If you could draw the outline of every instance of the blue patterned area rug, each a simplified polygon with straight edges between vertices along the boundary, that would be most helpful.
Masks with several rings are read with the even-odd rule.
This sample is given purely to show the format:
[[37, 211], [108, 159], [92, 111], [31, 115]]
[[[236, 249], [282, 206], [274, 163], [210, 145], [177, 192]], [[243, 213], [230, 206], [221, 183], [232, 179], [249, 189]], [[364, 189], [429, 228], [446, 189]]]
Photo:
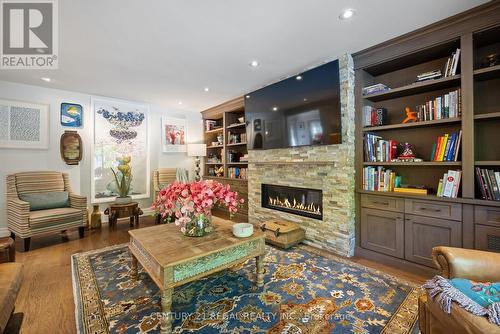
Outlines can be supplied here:
[[[418, 333], [417, 317], [418, 313], [417, 299], [421, 291], [418, 287], [380, 272], [340, 258], [320, 256], [316, 250], [307, 246], [300, 246], [288, 251], [268, 247], [265, 259], [265, 287], [259, 288], [253, 283], [255, 278], [255, 261], [250, 261], [175, 289], [173, 297], [174, 333], [392, 333]], [[72, 255], [72, 265], [77, 327], [78, 333], [159, 333], [160, 297], [158, 288], [145, 271], [140, 270], [137, 282], [129, 278], [130, 255], [126, 244]]]

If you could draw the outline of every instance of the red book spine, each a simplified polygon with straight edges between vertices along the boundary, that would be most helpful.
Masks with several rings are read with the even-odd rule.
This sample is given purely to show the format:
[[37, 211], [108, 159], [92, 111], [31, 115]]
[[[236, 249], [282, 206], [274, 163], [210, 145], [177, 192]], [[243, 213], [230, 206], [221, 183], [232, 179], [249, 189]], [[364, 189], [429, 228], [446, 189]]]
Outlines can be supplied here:
[[436, 149], [433, 160], [436, 161], [438, 161], [439, 154], [441, 146], [442, 141], [442, 137], [438, 137], [437, 142]]

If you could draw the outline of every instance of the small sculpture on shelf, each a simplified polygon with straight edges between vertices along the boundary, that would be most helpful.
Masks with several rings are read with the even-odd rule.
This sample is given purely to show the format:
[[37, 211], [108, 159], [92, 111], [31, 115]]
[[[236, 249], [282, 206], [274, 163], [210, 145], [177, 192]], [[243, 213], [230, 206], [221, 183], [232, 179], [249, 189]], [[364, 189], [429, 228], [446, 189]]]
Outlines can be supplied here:
[[222, 177], [224, 174], [224, 168], [225, 167], [221, 166], [220, 167], [215, 169], [215, 173], [217, 177]]
[[397, 159], [392, 160], [392, 162], [422, 162], [423, 160], [419, 158], [417, 158], [412, 149], [412, 145], [406, 142], [400, 144], [403, 150], [403, 152], [399, 155]]
[[406, 118], [404, 119], [402, 123], [404, 124], [412, 122], [417, 122], [417, 112], [411, 111], [410, 107], [406, 107], [405, 110], [406, 114]]

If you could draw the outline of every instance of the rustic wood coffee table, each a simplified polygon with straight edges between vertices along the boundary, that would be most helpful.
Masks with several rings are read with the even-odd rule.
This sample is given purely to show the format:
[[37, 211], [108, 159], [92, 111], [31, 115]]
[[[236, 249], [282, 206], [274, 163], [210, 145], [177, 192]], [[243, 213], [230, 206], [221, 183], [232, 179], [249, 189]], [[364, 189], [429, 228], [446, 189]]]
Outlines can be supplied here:
[[161, 291], [161, 334], [171, 333], [173, 316], [171, 310], [173, 289], [179, 286], [228, 268], [251, 258], [256, 258], [256, 286], [264, 286], [264, 275], [263, 260], [265, 252], [265, 240], [263, 232], [256, 229], [251, 237], [245, 238], [237, 238], [232, 233], [232, 222], [218, 218], [213, 217], [213, 223], [215, 227], [215, 231], [205, 237], [186, 237], [179, 231], [179, 227], [172, 224], [156, 226], [129, 231], [130, 239], [129, 247], [132, 257], [131, 276], [137, 279], [137, 262], [141, 264]]

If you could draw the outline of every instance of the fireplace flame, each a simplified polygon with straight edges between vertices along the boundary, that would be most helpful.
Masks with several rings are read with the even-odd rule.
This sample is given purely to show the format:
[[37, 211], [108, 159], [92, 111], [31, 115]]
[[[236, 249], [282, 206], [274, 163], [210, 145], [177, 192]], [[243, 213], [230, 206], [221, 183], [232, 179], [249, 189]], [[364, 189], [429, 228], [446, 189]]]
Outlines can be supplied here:
[[280, 199], [278, 196], [274, 198], [269, 196], [268, 203], [274, 206], [297, 210], [312, 213], [317, 215], [321, 215], [321, 211], [320, 206], [313, 203], [307, 204], [300, 201], [300, 202], [293, 198], [291, 203], [288, 198]]

